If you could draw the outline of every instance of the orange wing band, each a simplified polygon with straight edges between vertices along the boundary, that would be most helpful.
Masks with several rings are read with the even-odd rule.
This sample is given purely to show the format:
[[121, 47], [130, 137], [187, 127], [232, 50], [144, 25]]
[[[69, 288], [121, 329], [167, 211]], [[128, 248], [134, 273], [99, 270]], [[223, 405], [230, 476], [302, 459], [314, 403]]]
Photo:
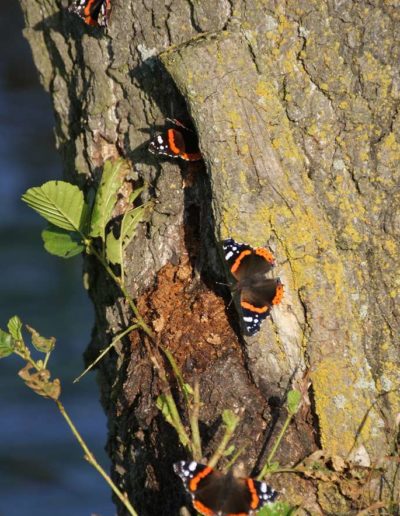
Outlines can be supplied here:
[[194, 500], [193, 503], [194, 508], [201, 514], [205, 516], [214, 516], [214, 511], [208, 508], [200, 502], [196, 500]]
[[250, 505], [251, 509], [255, 509], [258, 507], [259, 503], [259, 498], [255, 487], [254, 482], [250, 477], [246, 481], [247, 484], [251, 494], [251, 501]]
[[260, 313], [264, 313], [270, 310], [270, 306], [260, 307], [256, 307], [253, 305], [245, 301], [241, 301], [241, 307], [242, 307], [249, 310], [253, 312]]
[[261, 256], [267, 260], [271, 265], [275, 265], [275, 259], [271, 252], [264, 248], [260, 247], [255, 249], [255, 254]]
[[279, 284], [277, 287], [276, 293], [274, 299], [272, 300], [272, 304], [275, 305], [279, 304], [282, 300], [284, 293], [284, 288], [282, 284]]
[[172, 151], [173, 152], [178, 155], [183, 155], [182, 150], [184, 150], [185, 149], [181, 149], [176, 145], [175, 138], [175, 130], [173, 129], [168, 129], [167, 134], [168, 139], [168, 143]]
[[198, 484], [202, 478], [206, 477], [212, 470], [212, 468], [208, 467], [207, 467], [203, 470], [192, 479], [189, 483], [189, 490], [194, 493], [197, 489]]
[[250, 250], [246, 250], [242, 252], [241, 252], [234, 263], [231, 268], [231, 273], [235, 273], [239, 267], [241, 262], [245, 256], [252, 254], [252, 251]]

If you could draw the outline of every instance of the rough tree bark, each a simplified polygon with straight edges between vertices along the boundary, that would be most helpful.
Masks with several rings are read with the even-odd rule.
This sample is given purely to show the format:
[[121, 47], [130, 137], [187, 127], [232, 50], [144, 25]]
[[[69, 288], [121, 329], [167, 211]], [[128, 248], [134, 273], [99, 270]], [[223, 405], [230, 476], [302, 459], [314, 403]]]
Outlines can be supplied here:
[[[157, 203], [150, 220], [129, 248], [126, 268], [130, 289], [147, 321], [153, 325], [163, 344], [173, 352], [188, 380], [200, 376], [203, 405], [201, 420], [206, 455], [211, 452], [218, 436], [219, 416], [223, 408], [243, 409], [242, 419], [234, 444], [248, 446], [242, 459], [248, 474], [260, 458], [268, 440], [281, 426], [280, 409], [287, 388], [307, 374], [309, 408], [299, 413], [278, 454], [281, 464], [293, 464], [318, 448], [365, 465], [376, 464], [388, 450], [399, 410], [399, 255], [400, 218], [398, 165], [400, 154], [400, 15], [398, 1], [242, 0], [189, 1], [113, 0], [109, 31], [89, 28], [65, 10], [66, 2], [51, 0], [20, 0], [26, 18], [26, 32], [43, 85], [52, 96], [55, 113], [57, 144], [63, 157], [66, 178], [83, 186], [96, 179], [105, 159], [121, 155], [131, 159], [135, 178], [146, 182]], [[160, 387], [138, 333], [100, 363], [99, 375], [103, 405], [109, 418], [109, 449], [115, 479], [130, 494], [141, 515], [176, 514], [184, 499], [170, 464], [184, 456], [172, 431], [159, 415], [154, 403]], [[214, 282], [224, 280], [219, 241], [229, 236], [254, 245], [268, 245], [277, 257], [279, 274], [285, 286], [285, 299], [254, 338], [241, 336], [237, 316], [225, 290]], [[186, 167], [150, 156], [146, 145], [155, 123], [162, 124], [165, 117], [185, 114], [187, 109], [196, 125], [205, 164]], [[97, 311], [94, 336], [86, 355], [93, 357], [129, 320], [129, 313], [102, 274], [90, 265], [90, 292]], [[352, 511], [338, 492], [333, 497], [304, 480], [281, 475], [272, 478], [273, 486], [286, 489], [284, 497], [314, 513]]]

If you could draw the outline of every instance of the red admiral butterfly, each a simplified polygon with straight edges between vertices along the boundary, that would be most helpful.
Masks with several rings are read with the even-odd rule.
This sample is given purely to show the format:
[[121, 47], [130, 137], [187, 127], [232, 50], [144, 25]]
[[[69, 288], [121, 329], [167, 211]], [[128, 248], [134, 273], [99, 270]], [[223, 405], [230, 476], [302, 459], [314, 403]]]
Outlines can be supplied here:
[[75, 0], [73, 4], [69, 7], [69, 11], [75, 13], [83, 19], [86, 24], [93, 26], [97, 26], [106, 27], [108, 19], [111, 6], [111, 0]]
[[267, 278], [267, 274], [275, 264], [275, 260], [271, 252], [262, 247], [254, 248], [246, 244], [236, 242], [232, 239], [228, 239], [223, 242], [223, 247], [225, 255], [225, 259], [228, 263], [232, 274], [237, 281], [235, 289], [240, 292], [240, 303], [242, 311], [242, 317], [247, 331], [251, 336], [259, 331], [261, 323], [270, 313], [272, 306], [280, 303], [284, 294], [283, 286], [279, 278], [273, 279]]
[[165, 133], [157, 135], [149, 144], [149, 151], [157, 155], [165, 155], [172, 158], [180, 158], [186, 161], [198, 161], [202, 159], [202, 157], [199, 149], [197, 137], [193, 127], [189, 123], [190, 127], [175, 119], [166, 119], [167, 125]]
[[190, 462], [181, 461], [174, 464], [174, 471], [182, 480], [186, 489], [191, 496], [194, 508], [201, 514], [207, 516], [252, 516], [263, 506], [274, 501], [279, 494], [266, 483], [249, 478], [235, 478], [230, 471], [227, 476], [207, 466], [194, 461]]

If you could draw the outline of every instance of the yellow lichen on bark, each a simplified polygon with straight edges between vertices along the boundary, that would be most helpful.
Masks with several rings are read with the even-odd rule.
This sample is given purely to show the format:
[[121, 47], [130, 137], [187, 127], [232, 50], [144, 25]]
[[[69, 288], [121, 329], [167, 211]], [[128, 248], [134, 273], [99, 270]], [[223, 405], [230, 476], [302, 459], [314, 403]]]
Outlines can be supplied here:
[[[274, 81], [267, 75], [258, 73], [252, 64], [247, 45], [239, 34], [195, 40], [195, 44], [177, 50], [173, 62], [168, 53], [162, 59], [184, 95], [190, 90], [190, 110], [199, 126], [200, 139], [205, 142], [205, 157], [209, 164], [218, 235], [223, 238], [230, 237], [256, 245], [271, 244], [281, 265], [280, 272], [291, 303], [275, 309], [279, 340], [275, 343], [269, 325], [264, 325], [259, 338], [263, 339], [263, 332], [268, 334], [269, 349], [261, 346], [259, 360], [265, 365], [263, 354], [273, 353], [277, 363], [264, 373], [274, 378], [278, 367], [281, 376], [287, 375], [288, 355], [310, 366], [322, 441], [325, 448], [331, 453], [347, 456], [356, 445], [363, 444], [372, 458], [384, 441], [382, 420], [376, 411], [368, 408], [373, 406], [378, 394], [368, 365], [363, 355], [363, 321], [359, 306], [359, 294], [349, 286], [352, 273], [336, 245], [336, 231], [319, 204], [314, 184], [307, 175], [305, 158], [295, 139]], [[356, 248], [365, 240], [358, 223], [366, 218], [365, 206], [348, 198], [348, 179], [338, 171], [334, 187], [328, 193], [346, 221], [340, 236], [348, 246]], [[345, 91], [349, 86], [348, 72], [341, 59], [328, 63], [342, 70], [346, 80], [336, 81], [334, 87]], [[199, 101], [193, 93], [203, 88], [205, 67], [208, 73], [210, 93], [205, 95], [206, 101]], [[316, 122], [314, 134], [325, 139], [329, 138], [329, 124]], [[193, 70], [190, 83], [186, 72], [192, 62], [205, 63]], [[358, 127], [354, 130], [360, 141], [366, 142], [366, 131]], [[211, 114], [213, 122], [212, 128], [202, 124]], [[328, 80], [327, 89], [333, 87]]]

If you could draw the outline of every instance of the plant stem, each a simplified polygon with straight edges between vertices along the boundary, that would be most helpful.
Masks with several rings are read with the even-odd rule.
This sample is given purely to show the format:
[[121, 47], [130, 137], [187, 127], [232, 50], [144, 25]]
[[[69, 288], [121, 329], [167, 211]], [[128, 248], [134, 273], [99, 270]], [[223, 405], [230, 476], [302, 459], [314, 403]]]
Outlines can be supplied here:
[[174, 399], [171, 393], [167, 393], [169, 394], [165, 394], [165, 399], [168, 406], [168, 410], [174, 427], [178, 434], [179, 439], [184, 447], [189, 449], [192, 453], [193, 446], [191, 441], [185, 429], [181, 419]]
[[126, 508], [130, 515], [135, 516], [139, 516], [131, 504], [126, 494], [121, 492], [114, 483], [97, 461], [79, 433], [66, 411], [63, 405], [59, 400], [55, 400], [55, 404], [56, 403], [61, 414], [64, 418], [69, 426], [72, 432], [78, 441], [85, 454], [85, 458], [100, 474], [105, 480]]
[[118, 286], [129, 305], [135, 317], [138, 324], [149, 337], [154, 340], [155, 336], [151, 329], [147, 325], [141, 316], [135, 304], [126, 289], [123, 283], [120, 278], [116, 275], [114, 273], [104, 257], [95, 249], [90, 241], [89, 247], [90, 251], [99, 261], [101, 263], [108, 274]]
[[287, 417], [278, 436], [275, 441], [273, 446], [261, 471], [256, 480], [262, 480], [266, 474], [268, 470], [278, 448], [283, 437], [286, 432], [289, 425], [294, 415], [295, 414], [288, 413]]
[[246, 447], [246, 445], [242, 447], [232, 456], [232, 457], [230, 461], [224, 466], [223, 471], [226, 472], [230, 470], [233, 465], [244, 451]]
[[90, 370], [108, 353], [110, 349], [114, 347], [118, 341], [122, 339], [124, 336], [138, 327], [138, 324], [135, 323], [119, 334], [112, 340], [111, 344], [104, 349], [102, 351], [97, 357], [79, 376], [73, 380], [73, 383], [76, 383]]
[[43, 366], [45, 370], [47, 367], [48, 361], [50, 357], [51, 353], [51, 351], [47, 353], [46, 354], [44, 361], [44, 365]]
[[216, 450], [211, 458], [208, 462], [208, 467], [214, 468], [225, 451], [228, 444], [240, 420], [238, 417], [232, 424], [226, 426], [224, 435], [221, 441]]
[[170, 351], [159, 345], [159, 347], [163, 353], [164, 353], [168, 360], [172, 368], [174, 374], [178, 382], [179, 386], [180, 389], [185, 399], [186, 404], [189, 406], [190, 402], [188, 394], [182, 374], [175, 360]]
[[42, 370], [37, 366], [37, 365], [35, 361], [30, 357], [30, 354], [28, 354], [21, 352], [17, 350], [14, 350], [14, 354], [18, 355], [19, 356], [24, 360], [27, 362], [29, 362], [30, 365], [38, 371]]
[[189, 451], [192, 451], [193, 447], [192, 443], [185, 429], [180, 416], [174, 399], [172, 395], [170, 386], [167, 379], [164, 368], [162, 366], [148, 344], [146, 343], [148, 353], [158, 373], [164, 388], [164, 397], [168, 407], [169, 414], [171, 418], [173, 426], [177, 432], [182, 445], [189, 449]]
[[191, 429], [192, 445], [192, 452], [194, 460], [199, 461], [201, 460], [202, 456], [201, 440], [199, 428], [199, 422], [200, 400], [200, 394], [199, 383], [198, 378], [195, 379], [194, 388], [193, 401], [191, 405], [188, 405], [188, 409]]

